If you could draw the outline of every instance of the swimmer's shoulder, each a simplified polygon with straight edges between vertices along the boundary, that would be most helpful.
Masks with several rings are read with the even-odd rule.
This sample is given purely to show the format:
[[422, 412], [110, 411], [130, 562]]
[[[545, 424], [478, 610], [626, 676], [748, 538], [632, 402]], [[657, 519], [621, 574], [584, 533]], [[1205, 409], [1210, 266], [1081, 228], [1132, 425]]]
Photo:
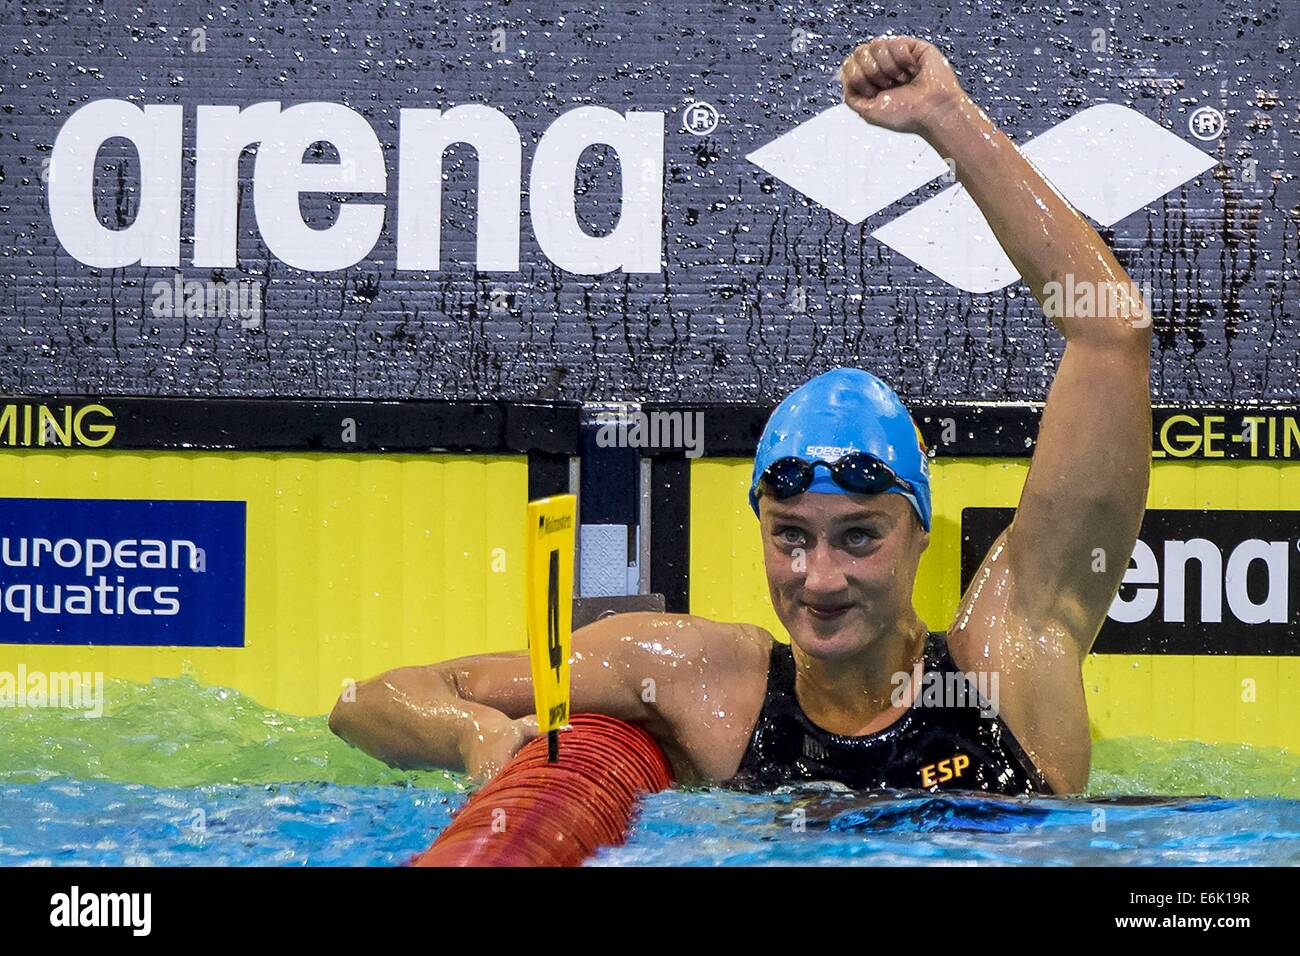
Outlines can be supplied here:
[[626, 632], [634, 635], [639, 666], [629, 672], [654, 678], [655, 719], [646, 726], [667, 749], [680, 779], [716, 783], [733, 777], [747, 747], [765, 698], [770, 654], [774, 640], [770, 632], [754, 624], [717, 621], [696, 615], [641, 612], [621, 616]]
[[754, 624], [718, 621], [698, 615], [657, 612], [630, 612], [596, 622], [623, 632], [637, 651], [648, 660], [661, 660], [675, 667], [687, 665], [693, 669], [721, 674], [735, 672], [750, 672], [757, 666], [765, 674], [774, 637], [766, 629]]

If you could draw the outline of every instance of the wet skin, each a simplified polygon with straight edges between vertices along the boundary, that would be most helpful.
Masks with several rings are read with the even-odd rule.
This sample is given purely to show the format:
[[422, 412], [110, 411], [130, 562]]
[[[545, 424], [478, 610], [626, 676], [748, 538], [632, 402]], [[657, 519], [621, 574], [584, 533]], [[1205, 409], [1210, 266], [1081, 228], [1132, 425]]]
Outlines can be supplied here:
[[[1087, 782], [1091, 747], [1081, 669], [1127, 568], [1144, 510], [1150, 471], [1150, 316], [1139, 299], [1104, 317], [1050, 316], [1067, 342], [1044, 408], [1038, 439], [1013, 523], [991, 548], [960, 603], [947, 634], [950, 653], [959, 670], [999, 675], [1001, 717], [1057, 793], [1078, 792]], [[810, 718], [829, 732], [872, 733], [897, 720], [909, 702], [890, 703], [891, 676], [909, 670], [920, 655], [926, 628], [911, 606], [916, 570], [929, 539], [903, 497], [809, 494], [778, 503], [762, 499], [760, 530], [771, 601], [795, 648], [797, 697]], [[888, 37], [857, 46], [841, 68], [846, 103], [868, 123], [922, 136], [939, 156], [948, 159], [1030, 291], [1043, 303], [1050, 282], [1093, 283], [1113, 290], [1134, 286], [1094, 229], [1047, 183], [962, 89], [946, 59], [930, 44], [908, 37]], [[665, 748], [681, 781], [723, 781], [735, 774], [761, 707], [772, 635], [755, 625], [724, 623], [686, 615], [628, 614], [601, 621], [574, 633], [572, 710], [605, 713], [644, 725]], [[480, 779], [490, 776], [535, 732], [527, 655], [514, 651], [395, 670], [357, 686], [355, 700], [341, 699], [331, 715], [330, 727], [359, 747], [397, 766], [461, 769]]]
[[[918, 563], [930, 540], [908, 502], [899, 495], [804, 494], [782, 502], [760, 499], [764, 561], [773, 605], [795, 648], [797, 697], [814, 723], [835, 734], [877, 733], [898, 719], [912, 700], [892, 701], [896, 674], [909, 673], [921, 658], [928, 628], [911, 605]], [[736, 774], [762, 706], [772, 635], [758, 626], [723, 623], [688, 615], [637, 613], [607, 618], [575, 632], [572, 660], [573, 710], [607, 713], [643, 725], [664, 749], [680, 782], [722, 782]], [[396, 766], [465, 768], [481, 779], [492, 775], [533, 733], [531, 676], [525, 651], [469, 657], [428, 667], [403, 668], [359, 685], [355, 702], [339, 703], [330, 721], [335, 731]], [[1001, 686], [1054, 696], [1047, 722], [1003, 690], [1000, 709], [1004, 720], [1058, 793], [1081, 788], [1079, 766], [1056, 762], [1089, 746], [1077, 654], [1069, 640], [1019, 624], [1007, 598], [1010, 590], [1002, 541], [990, 554], [949, 633], [950, 650], [960, 670], [975, 672], [1001, 659]], [[431, 754], [422, 727], [456, 743], [444, 755]]]

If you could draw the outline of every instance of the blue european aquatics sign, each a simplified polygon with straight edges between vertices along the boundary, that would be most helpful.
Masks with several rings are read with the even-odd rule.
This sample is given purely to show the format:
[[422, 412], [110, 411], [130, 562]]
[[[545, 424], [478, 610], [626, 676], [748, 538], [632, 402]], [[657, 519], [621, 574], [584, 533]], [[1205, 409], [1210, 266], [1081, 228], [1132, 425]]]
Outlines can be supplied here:
[[245, 630], [246, 501], [0, 498], [0, 643], [21, 644], [226, 647], [244, 647]]

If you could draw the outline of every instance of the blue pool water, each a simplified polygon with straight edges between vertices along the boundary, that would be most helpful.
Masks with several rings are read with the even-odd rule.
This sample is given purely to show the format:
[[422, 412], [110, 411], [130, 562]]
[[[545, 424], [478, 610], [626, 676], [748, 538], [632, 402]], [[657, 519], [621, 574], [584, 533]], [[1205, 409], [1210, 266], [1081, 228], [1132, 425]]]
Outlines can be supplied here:
[[602, 850], [591, 865], [1117, 865], [1300, 864], [1300, 801], [1289, 799], [1174, 799], [1146, 805], [1053, 798], [1009, 800], [961, 796], [812, 795], [744, 796], [717, 791], [703, 794], [667, 793], [649, 798], [634, 837], [626, 846]]
[[61, 779], [26, 785], [0, 784], [0, 865], [119, 865], [136, 866], [217, 865], [340, 865], [379, 866], [398, 865], [425, 848], [463, 800], [465, 795], [407, 786], [348, 786], [302, 783], [243, 786], [219, 785], [183, 789]]
[[[347, 746], [329, 733], [324, 717], [296, 717], [267, 709], [228, 689], [209, 687], [187, 677], [141, 684], [110, 682], [101, 719], [64, 711], [0, 709], [0, 865], [398, 865], [428, 846], [467, 797], [465, 783], [454, 774], [397, 772]], [[1300, 864], [1300, 756], [1278, 749], [1126, 738], [1096, 742], [1087, 797], [1021, 799], [918, 795], [856, 795], [824, 787], [756, 795], [715, 789], [677, 790], [646, 797], [629, 843], [601, 850], [588, 865], [781, 865], [1010, 864], [1095, 865]]]
[[[965, 864], [1100, 865], [1300, 865], [1300, 800], [1181, 798], [1148, 803], [1060, 799], [1005, 800], [947, 796], [871, 797], [811, 791], [759, 795], [714, 791], [672, 791], [647, 797], [631, 840], [624, 846], [603, 849], [589, 866], [686, 865], [868, 865]], [[137, 784], [56, 780], [38, 784], [0, 785], [0, 865], [331, 865], [388, 866], [400, 864], [427, 846], [465, 798], [463, 794], [406, 786], [347, 786], [305, 783], [163, 789]]]

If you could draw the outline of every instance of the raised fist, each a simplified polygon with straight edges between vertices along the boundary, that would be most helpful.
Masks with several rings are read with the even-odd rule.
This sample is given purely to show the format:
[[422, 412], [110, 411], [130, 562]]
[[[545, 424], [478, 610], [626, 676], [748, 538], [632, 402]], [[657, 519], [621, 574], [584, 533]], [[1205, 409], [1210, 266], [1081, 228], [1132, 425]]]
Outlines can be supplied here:
[[910, 36], [881, 36], [859, 45], [845, 60], [840, 71], [846, 104], [873, 125], [901, 132], [924, 133], [935, 118], [964, 98], [965, 94], [947, 60], [932, 44]]

